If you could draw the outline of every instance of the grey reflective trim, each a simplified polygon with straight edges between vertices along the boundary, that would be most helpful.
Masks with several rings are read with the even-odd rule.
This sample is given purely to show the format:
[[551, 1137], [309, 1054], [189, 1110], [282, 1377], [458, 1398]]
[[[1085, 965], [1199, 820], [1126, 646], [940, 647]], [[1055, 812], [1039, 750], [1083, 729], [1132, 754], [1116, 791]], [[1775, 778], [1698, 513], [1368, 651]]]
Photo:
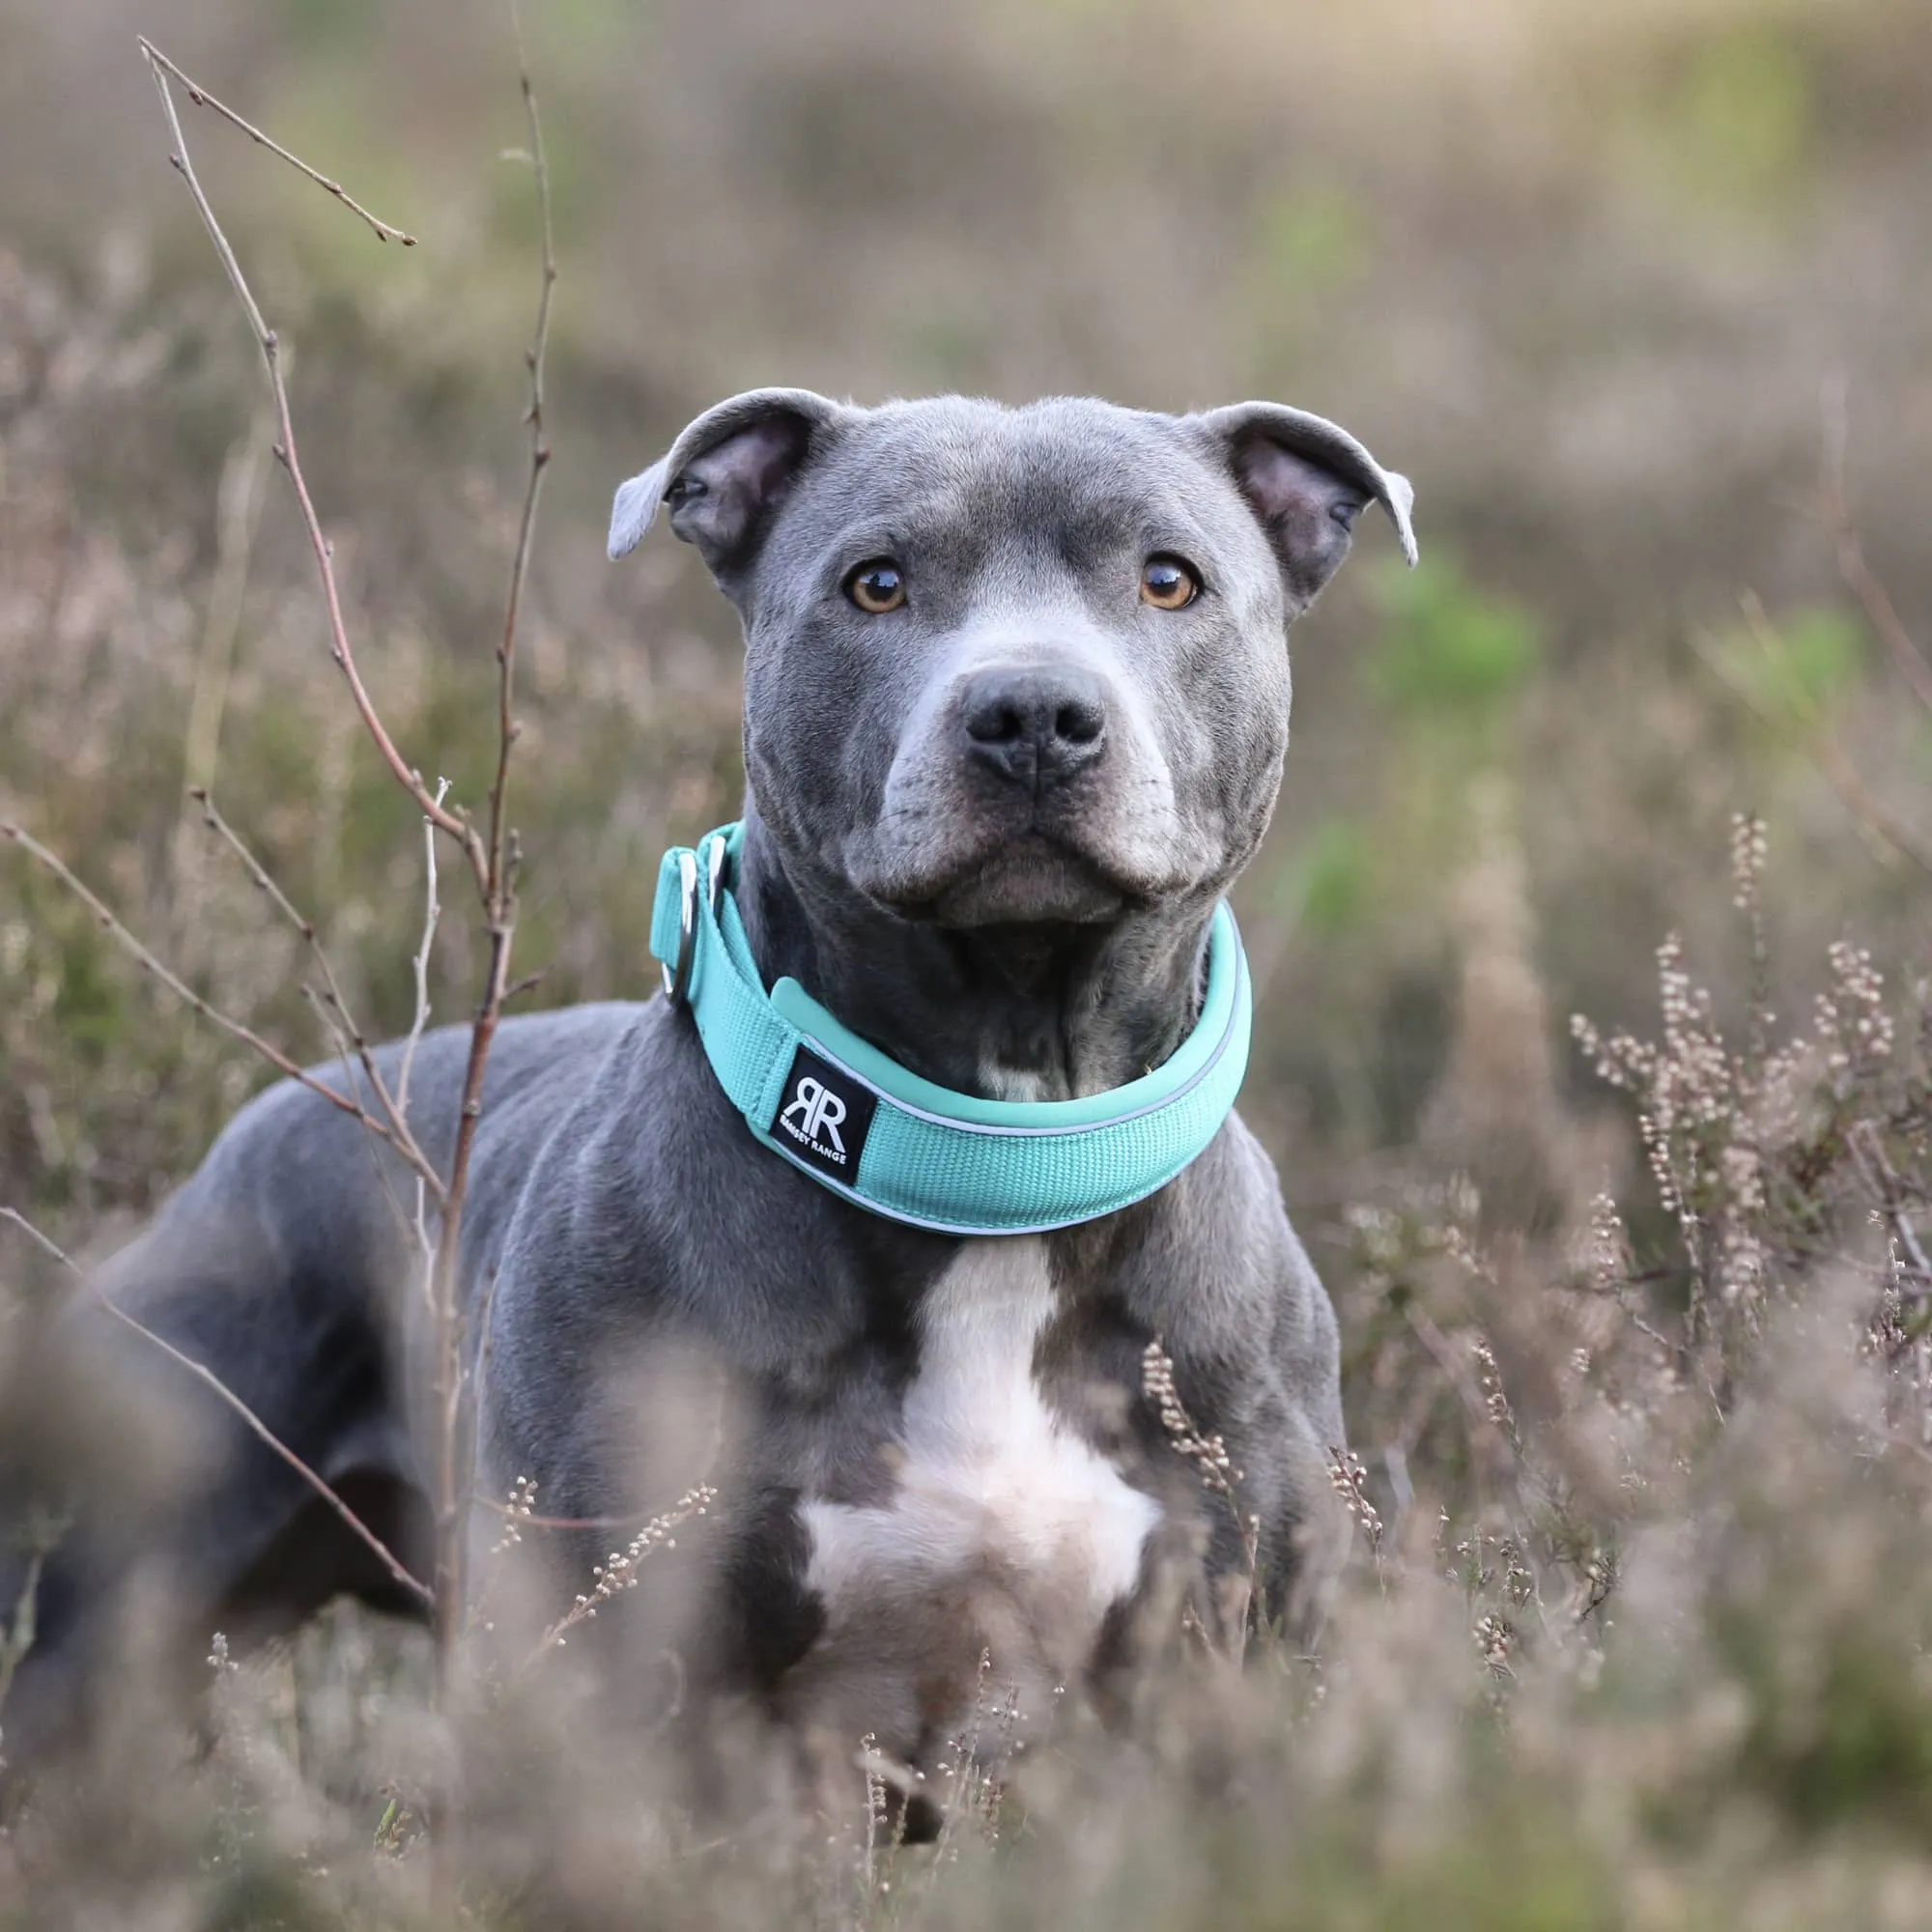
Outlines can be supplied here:
[[754, 1127], [753, 1138], [823, 1187], [866, 1211], [921, 1229], [962, 1237], [1022, 1236], [1060, 1231], [1084, 1224], [1137, 1204], [1173, 1182], [1206, 1151], [1205, 1147], [1166, 1177], [1139, 1192], [1067, 1217], [1023, 1226], [983, 1226], [932, 1220], [887, 1205], [841, 1182], [794, 1157], [790, 1151]]
[[[1236, 983], [1226, 1028], [1208, 1059], [1190, 1079], [1174, 1091], [1115, 1116], [1074, 1126], [1011, 1126], [973, 1122], [926, 1111], [903, 1100], [869, 1080], [813, 1036], [792, 1027], [799, 1039], [816, 1055], [878, 1096], [881, 1104], [912, 1119], [952, 1131], [997, 1137], [1050, 1138], [1094, 1134], [1164, 1110], [1181, 1100], [1211, 1074], [1224, 1056], [1241, 1021], [1241, 996], [1248, 980], [1244, 951], [1240, 951], [1236, 937]], [[1051, 1227], [1074, 1225], [1061, 1221]]]

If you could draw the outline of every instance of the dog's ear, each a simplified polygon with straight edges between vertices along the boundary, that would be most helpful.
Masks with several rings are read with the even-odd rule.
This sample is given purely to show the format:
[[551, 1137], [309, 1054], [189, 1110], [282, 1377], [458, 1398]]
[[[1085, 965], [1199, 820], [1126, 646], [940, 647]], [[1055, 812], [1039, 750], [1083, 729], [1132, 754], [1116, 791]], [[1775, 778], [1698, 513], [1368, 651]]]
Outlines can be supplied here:
[[662, 500], [671, 504], [670, 526], [679, 539], [696, 544], [715, 576], [728, 577], [748, 563], [814, 446], [833, 431], [841, 406], [807, 390], [773, 388], [751, 391], [719, 404], [693, 421], [657, 464], [620, 486], [614, 499], [608, 548], [613, 561], [631, 552], [650, 528]]
[[1289, 586], [1303, 609], [1317, 595], [1349, 552], [1354, 517], [1369, 500], [1380, 503], [1394, 524], [1406, 559], [1413, 566], [1418, 554], [1411, 521], [1413, 492], [1406, 476], [1384, 470], [1358, 440], [1328, 420], [1275, 403], [1248, 401], [1196, 417], [1269, 534]]

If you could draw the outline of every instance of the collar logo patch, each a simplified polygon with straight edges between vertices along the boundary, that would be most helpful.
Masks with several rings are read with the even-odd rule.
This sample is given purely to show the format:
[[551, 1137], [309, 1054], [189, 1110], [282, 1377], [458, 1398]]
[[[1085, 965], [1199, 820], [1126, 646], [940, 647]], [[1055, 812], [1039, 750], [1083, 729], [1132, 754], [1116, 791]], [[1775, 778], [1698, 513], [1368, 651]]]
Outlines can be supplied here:
[[876, 1094], [805, 1047], [798, 1047], [770, 1131], [771, 1137], [802, 1163], [851, 1186], [877, 1106]]

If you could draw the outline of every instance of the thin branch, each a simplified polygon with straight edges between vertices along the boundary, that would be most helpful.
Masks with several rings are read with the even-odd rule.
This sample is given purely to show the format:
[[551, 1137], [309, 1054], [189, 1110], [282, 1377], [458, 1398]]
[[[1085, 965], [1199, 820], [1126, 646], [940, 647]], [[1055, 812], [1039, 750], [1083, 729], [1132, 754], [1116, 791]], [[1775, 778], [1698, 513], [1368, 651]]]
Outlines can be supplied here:
[[[1703, 639], [1693, 639], [1693, 646], [1711, 670], [1771, 729], [1795, 738], [1838, 794], [1843, 804], [1888, 863], [1900, 857], [1932, 873], [1932, 846], [1871, 794], [1815, 706], [1805, 705], [1809, 731], [1801, 735], [1772, 710], [1719, 651]], [[1748, 592], [1741, 601], [1747, 624], [1761, 648], [1775, 658], [1779, 643], [1759, 600]]]
[[491, 883], [500, 896], [506, 888], [507, 786], [510, 756], [519, 732], [513, 714], [513, 670], [518, 629], [543, 482], [551, 457], [544, 427], [544, 380], [556, 270], [554, 258], [551, 186], [537, 100], [530, 78], [517, 0], [510, 0], [511, 24], [518, 53], [521, 86], [529, 142], [529, 158], [537, 195], [541, 234], [541, 282], [531, 343], [525, 355], [529, 377], [529, 402], [526, 416], [530, 436], [530, 464], [505, 603], [502, 641], [498, 649], [499, 750], [490, 796], [489, 869]]
[[525, 1514], [498, 1500], [479, 1493], [472, 1499], [480, 1506], [523, 1527], [558, 1531], [637, 1529], [650, 1520], [647, 1512], [637, 1512], [629, 1515], [570, 1518]]
[[1906, 1188], [1888, 1156], [1875, 1124], [1862, 1122], [1869, 1154], [1861, 1151], [1857, 1125], [1847, 1135], [1846, 1145], [1863, 1181], [1877, 1200], [1889, 1229], [1910, 1259], [1910, 1270], [1924, 1278], [1932, 1278], [1932, 1266], [1906, 1211]]
[[[449, 1710], [466, 1598], [465, 1538], [471, 1486], [462, 1461], [471, 1451], [465, 1423], [464, 1321], [459, 1276], [462, 1219], [488, 1058], [507, 993], [519, 854], [507, 818], [509, 762], [518, 732], [513, 711], [515, 648], [548, 450], [544, 438], [544, 366], [555, 277], [549, 178], [538, 113], [514, 0], [510, 2], [543, 235], [542, 282], [532, 344], [528, 352], [530, 469], [513, 558], [498, 657], [498, 750], [486, 830], [480, 832], [468, 812], [445, 806], [446, 785], [433, 793], [391, 740], [360, 677], [347, 635], [329, 545], [302, 476], [279, 347], [194, 172], [169, 83], [170, 73], [204, 104], [219, 105], [145, 40], [141, 42], [176, 147], [172, 156], [256, 334], [272, 392], [280, 440], [274, 452], [289, 473], [321, 579], [333, 658], [379, 753], [433, 828], [455, 840], [468, 863], [484, 909], [490, 951], [483, 991], [473, 1019], [458, 1119], [436, 1240], [429, 1238], [425, 1188], [419, 1181], [417, 1221], [434, 1326], [433, 1398], [438, 1421], [435, 1482], [436, 1527], [433, 1587], [426, 1593], [434, 1617], [436, 1709]], [[446, 1906], [454, 1903], [457, 1815], [446, 1790], [432, 1806], [432, 1894]], [[406, 1116], [414, 1047], [427, 1022], [427, 956], [439, 912], [433, 835], [430, 843], [429, 918], [417, 961], [418, 1008], [395, 1095], [399, 1124]], [[334, 193], [340, 189], [277, 147], [273, 149]], [[218, 111], [273, 148], [238, 116]]]
[[1456, 1393], [1471, 1422], [1474, 1441], [1486, 1442], [1500, 1435], [1479, 1390], [1447, 1336], [1420, 1305], [1411, 1299], [1404, 1307], [1408, 1323]]
[[21, 1212], [10, 1207], [0, 1207], [0, 1220], [11, 1222], [54, 1260], [77, 1275], [82, 1272], [77, 1264]]
[[266, 491], [265, 458], [270, 435], [263, 407], [257, 418], [229, 453], [217, 493], [216, 561], [196, 663], [184, 748], [185, 783], [189, 790], [213, 784], [222, 719], [225, 710], [242, 615], [252, 550]]
[[1643, 1318], [1626, 1309], [1625, 1313], [1633, 1327], [1660, 1348], [1675, 1361], [1685, 1352], [1682, 1347]]
[[[325, 1004], [322, 996], [306, 981], [300, 985], [301, 994], [336, 1045], [338, 1063], [342, 1067], [347, 1088], [354, 1092], [356, 1082], [356, 1069], [350, 1043], [339, 1019]], [[399, 1228], [407, 1231], [411, 1221], [395, 1189], [393, 1174], [381, 1156], [381, 1151], [373, 1142], [367, 1148], [371, 1172]], [[419, 1204], [425, 1197], [424, 1177], [417, 1171], [415, 1196]]]
[[[425, 818], [426, 907], [421, 942], [413, 958], [415, 1000], [412, 1028], [404, 1045], [397, 1080], [396, 1106], [407, 1115], [409, 1092], [416, 1052], [431, 1013], [428, 975], [431, 952], [440, 914], [436, 848], [433, 823]], [[440, 779], [436, 796], [439, 802], [446, 795], [448, 781]], [[439, 1180], [439, 1200], [442, 1191]]]
[[[463, 1216], [487, 1065], [506, 995], [516, 914], [517, 841], [507, 820], [509, 766], [518, 731], [513, 710], [515, 647], [541, 491], [551, 453], [544, 440], [543, 382], [554, 280], [549, 172], [516, 0], [508, 0], [542, 230], [541, 288], [526, 366], [529, 372], [530, 469], [512, 562], [498, 652], [498, 748], [484, 838], [466, 821], [466, 848], [483, 903], [489, 951], [483, 993], [474, 1015], [434, 1268], [432, 1303], [436, 1344], [434, 1397], [437, 1414], [434, 1654], [435, 1702], [440, 1711], [451, 1707], [468, 1604], [468, 1534], [474, 1491], [473, 1404], [464, 1362], [466, 1321], [459, 1279]], [[439, 1793], [432, 1810], [432, 1898], [453, 1907], [457, 1890], [457, 1839], [462, 1821], [448, 1789]]]
[[347, 1504], [334, 1489], [267, 1427], [248, 1406], [213, 1373], [157, 1334], [103, 1294], [99, 1305], [207, 1385], [274, 1454], [291, 1467], [380, 1560], [394, 1581], [428, 1607], [434, 1603], [430, 1589], [414, 1577]]
[[395, 1147], [439, 1201], [444, 1188], [441, 1178], [412, 1133], [407, 1123], [404, 1080], [393, 1097], [359, 1027], [355, 1024], [314, 923], [299, 912], [255, 855], [222, 816], [206, 788], [195, 787], [189, 794], [201, 808], [204, 823], [223, 840], [243, 866], [251, 880], [302, 937], [316, 960], [325, 984], [317, 1005], [327, 1007], [326, 1020], [341, 1037], [381, 1102]]
[[[171, 1344], [102, 1293], [99, 1305], [208, 1386], [263, 1442], [284, 1461], [378, 1557], [394, 1580], [427, 1605], [431, 1593], [368, 1528], [327, 1482], [279, 1439], [239, 1396], [210, 1370]], [[0, 1207], [0, 1218], [12, 1223], [77, 1277], [83, 1273], [78, 1264], [24, 1215], [11, 1207]]]
[[157, 88], [175, 145], [170, 160], [184, 179], [229, 279], [244, 308], [262, 353], [274, 401], [279, 440], [274, 452], [290, 477], [321, 578], [330, 639], [330, 654], [349, 687], [359, 716], [390, 772], [437, 826], [463, 848], [482, 890], [488, 890], [488, 862], [483, 843], [465, 813], [446, 809], [430, 793], [419, 773], [404, 759], [375, 709], [350, 646], [329, 544], [303, 478], [275, 331], [270, 327], [193, 168], [167, 75], [172, 71], [190, 89], [196, 86], [144, 38], [139, 42]]
[[[425, 818], [425, 920], [420, 943], [413, 960], [415, 1004], [411, 1030], [404, 1044], [398, 1080], [397, 1104], [406, 1114], [414, 1061], [431, 1014], [428, 976], [432, 949], [440, 915], [435, 827]], [[436, 1315], [440, 1246], [429, 1226], [429, 1190], [419, 1181], [415, 1192], [414, 1232], [422, 1259], [422, 1293], [432, 1316]], [[449, 1190], [440, 1182], [435, 1192], [440, 1208], [447, 1204]], [[440, 802], [446, 790], [447, 780], [439, 780], [438, 796]]]
[[378, 218], [347, 193], [340, 184], [310, 166], [210, 94], [142, 37], [139, 43], [145, 55], [179, 79], [192, 101], [213, 110], [256, 142], [283, 159], [366, 222], [381, 242], [396, 241], [405, 248], [417, 246], [417, 238]]
[[1868, 564], [1849, 510], [1847, 480], [1848, 418], [1846, 385], [1840, 377], [1825, 384], [1822, 401], [1824, 453], [1822, 488], [1825, 524], [1833, 544], [1839, 574], [1916, 697], [1932, 713], [1932, 666], [1904, 624], [1885, 588]]
[[191, 1008], [197, 1014], [254, 1050], [280, 1071], [360, 1122], [373, 1133], [394, 1142], [386, 1124], [366, 1110], [353, 1095], [340, 1093], [304, 1069], [252, 1029], [215, 1009], [154, 954], [55, 854], [14, 823], [0, 819], [0, 836], [17, 844], [58, 878], [92, 913], [99, 925], [132, 957], [135, 963]]

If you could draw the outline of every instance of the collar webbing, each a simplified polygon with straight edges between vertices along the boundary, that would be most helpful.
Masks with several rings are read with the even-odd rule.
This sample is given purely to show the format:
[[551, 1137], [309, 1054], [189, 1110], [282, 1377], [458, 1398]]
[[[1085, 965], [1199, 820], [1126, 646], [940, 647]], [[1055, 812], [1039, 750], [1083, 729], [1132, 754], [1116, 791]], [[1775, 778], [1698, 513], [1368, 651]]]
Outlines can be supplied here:
[[1203, 1152], [1232, 1109], [1248, 1062], [1253, 1000], [1244, 955], [1231, 910], [1222, 902], [1211, 919], [1203, 1009], [1193, 1032], [1161, 1066], [1124, 1086], [1089, 1096], [1051, 1102], [998, 1102], [948, 1090], [915, 1075], [853, 1034], [788, 977], [763, 988], [727, 880], [743, 839], [737, 823], [664, 856], [650, 939], [671, 999], [689, 1006], [715, 1075], [757, 1140], [854, 1204], [901, 1222], [961, 1235], [1032, 1234], [1097, 1218], [1151, 1195]]

